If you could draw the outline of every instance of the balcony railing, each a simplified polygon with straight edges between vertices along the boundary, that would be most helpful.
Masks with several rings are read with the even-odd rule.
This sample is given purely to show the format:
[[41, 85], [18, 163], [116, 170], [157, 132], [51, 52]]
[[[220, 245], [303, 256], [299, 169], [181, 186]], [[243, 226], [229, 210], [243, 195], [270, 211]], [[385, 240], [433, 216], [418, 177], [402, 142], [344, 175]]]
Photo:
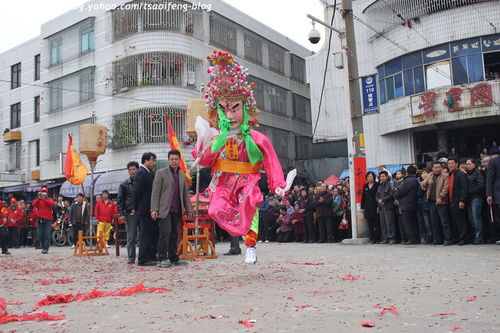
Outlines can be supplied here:
[[167, 118], [169, 117], [176, 133], [177, 138], [180, 143], [184, 142], [186, 128], [185, 125], [186, 107], [182, 106], [155, 106], [131, 111], [113, 116], [113, 131], [111, 138], [110, 147], [114, 149], [120, 149], [139, 144], [148, 143], [159, 143], [168, 142], [168, 133]]
[[386, 32], [392, 29], [396, 26], [407, 24], [410, 20], [460, 7], [482, 3], [490, 1], [499, 1], [497, 0], [380, 0], [375, 2], [364, 10], [368, 23], [376, 30], [382, 33]]

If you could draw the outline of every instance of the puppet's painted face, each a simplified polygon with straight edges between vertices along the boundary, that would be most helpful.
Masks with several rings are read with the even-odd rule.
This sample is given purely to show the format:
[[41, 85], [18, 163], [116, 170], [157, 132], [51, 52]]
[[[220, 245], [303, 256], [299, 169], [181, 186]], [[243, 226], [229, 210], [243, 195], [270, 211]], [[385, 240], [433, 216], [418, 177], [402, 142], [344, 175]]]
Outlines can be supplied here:
[[231, 124], [231, 129], [235, 129], [239, 128], [243, 121], [243, 102], [242, 100], [236, 101], [230, 101], [224, 100], [220, 102], [220, 105]]

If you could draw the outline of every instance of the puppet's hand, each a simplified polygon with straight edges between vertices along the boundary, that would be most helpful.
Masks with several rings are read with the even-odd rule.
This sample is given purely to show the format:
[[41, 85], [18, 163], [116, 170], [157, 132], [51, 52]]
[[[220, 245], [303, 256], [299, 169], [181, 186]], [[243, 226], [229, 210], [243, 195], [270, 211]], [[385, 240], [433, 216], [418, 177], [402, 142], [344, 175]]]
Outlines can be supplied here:
[[276, 195], [280, 196], [280, 197], [284, 198], [286, 193], [285, 190], [279, 187], [278, 186], [275, 190]]

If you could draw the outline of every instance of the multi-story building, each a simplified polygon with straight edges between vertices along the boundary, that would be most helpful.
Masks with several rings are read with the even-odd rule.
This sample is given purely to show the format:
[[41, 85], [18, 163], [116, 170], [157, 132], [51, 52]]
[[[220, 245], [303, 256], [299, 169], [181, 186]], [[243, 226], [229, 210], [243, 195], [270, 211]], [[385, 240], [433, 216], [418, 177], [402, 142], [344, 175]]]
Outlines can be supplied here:
[[[362, 95], [363, 119], [366, 148], [367, 165], [372, 167], [382, 164], [401, 164], [418, 163], [420, 168], [437, 156], [438, 151], [449, 151], [453, 145], [460, 156], [477, 157], [483, 147], [490, 147], [492, 141], [500, 139], [500, 33], [500, 3], [496, 1], [463, 0], [459, 1], [429, 0], [387, 0], [381, 1], [359, 0], [353, 1], [358, 65]], [[345, 86], [343, 69], [336, 68], [332, 59], [328, 69], [323, 107], [320, 112], [318, 129], [313, 137], [315, 141], [322, 140], [345, 143], [347, 122], [351, 118], [347, 115], [344, 92]], [[325, 59], [326, 44], [321, 51], [308, 59], [308, 75], [311, 86], [311, 97], [320, 95]], [[332, 39], [331, 55], [341, 51], [339, 39], [334, 35]], [[317, 119], [319, 98], [312, 99], [312, 119]], [[335, 10], [332, 5], [325, 8], [326, 19], [329, 23]], [[338, 12], [333, 23], [341, 28], [340, 16]]]
[[[169, 116], [188, 157], [190, 143], [185, 131], [186, 108], [189, 100], [200, 97], [203, 84], [208, 80], [206, 56], [214, 49], [228, 50], [239, 62], [248, 67], [255, 83], [255, 96], [261, 113], [259, 130], [268, 135], [274, 143], [283, 168], [296, 164], [298, 160], [307, 158], [312, 140], [311, 133], [309, 90], [305, 76], [305, 58], [310, 51], [225, 3], [221, 1], [205, 1], [202, 7], [193, 7], [198, 2], [172, 1], [159, 2], [169, 9], [158, 7], [159, 1], [131, 1], [120, 1], [104, 6], [100, 1], [91, 1], [42, 25], [40, 37], [0, 55], [3, 71], [2, 76], [8, 83], [2, 82], [1, 99], [4, 127], [21, 132], [22, 139], [2, 146], [0, 152], [5, 159], [17, 163], [13, 168], [0, 165], [0, 169], [25, 175], [24, 184], [62, 181], [62, 167], [69, 134], [73, 135], [74, 146], [78, 149], [80, 125], [94, 121], [109, 128], [109, 144], [107, 152], [98, 159], [96, 172], [108, 172], [125, 168], [128, 161], [139, 160], [144, 151], [154, 151], [161, 160], [165, 160], [168, 147], [166, 120]], [[22, 65], [20, 88], [10, 89], [9, 74], [17, 78], [16, 64]], [[33, 140], [36, 144], [39, 158], [34, 162], [27, 163]], [[36, 54], [41, 69], [39, 81], [33, 79]], [[37, 102], [40, 116], [33, 126]], [[39, 180], [31, 176], [31, 170], [39, 170]], [[8, 154], [17, 156], [17, 160], [7, 159]], [[21, 112], [15, 105], [21, 101]]]

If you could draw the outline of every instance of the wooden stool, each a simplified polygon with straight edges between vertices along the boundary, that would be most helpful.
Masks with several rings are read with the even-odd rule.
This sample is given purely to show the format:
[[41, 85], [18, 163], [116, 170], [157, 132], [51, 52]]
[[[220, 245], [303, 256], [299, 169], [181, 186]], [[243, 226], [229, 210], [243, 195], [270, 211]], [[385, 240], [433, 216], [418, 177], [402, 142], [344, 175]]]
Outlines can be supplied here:
[[183, 227], [182, 240], [179, 245], [177, 251], [180, 256], [180, 259], [187, 260], [198, 258], [209, 259], [213, 259], [217, 258], [216, 250], [211, 239], [211, 225], [208, 218], [199, 219], [198, 227], [199, 233], [198, 235], [194, 234], [195, 228], [194, 218], [185, 218]]
[[[103, 255], [109, 255], [104, 239], [102, 231], [100, 232], [98, 236], [83, 236], [83, 231], [79, 231], [78, 236], [78, 241], [75, 246], [74, 252], [74, 256], [82, 256]], [[88, 248], [83, 240], [96, 240], [96, 248]]]

